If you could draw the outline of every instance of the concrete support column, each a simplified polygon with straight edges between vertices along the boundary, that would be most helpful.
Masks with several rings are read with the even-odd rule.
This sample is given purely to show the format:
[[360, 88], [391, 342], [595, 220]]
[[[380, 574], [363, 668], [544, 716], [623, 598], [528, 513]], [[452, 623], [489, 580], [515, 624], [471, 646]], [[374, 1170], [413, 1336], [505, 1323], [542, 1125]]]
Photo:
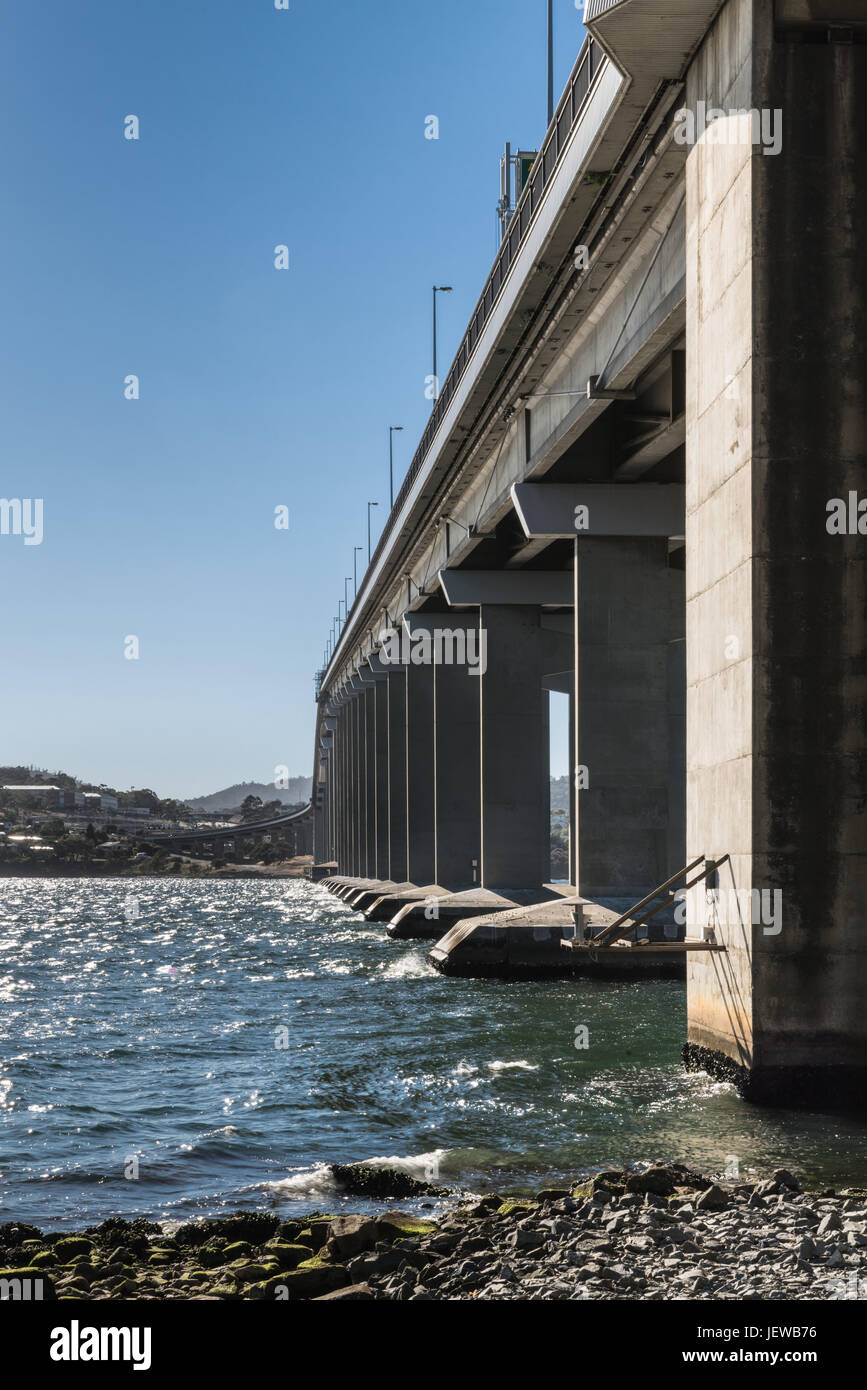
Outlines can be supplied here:
[[345, 811], [346, 799], [347, 722], [345, 705], [340, 704], [337, 714], [337, 728], [335, 737], [337, 758], [335, 779], [336, 789], [334, 812], [335, 834], [335, 855], [338, 865], [338, 870], [341, 874], [346, 872], [346, 850], [345, 835], [346, 815]]
[[364, 824], [363, 835], [364, 875], [371, 878], [377, 878], [377, 848], [376, 839], [377, 817], [376, 791], [377, 763], [376, 728], [376, 699], [375, 682], [366, 683], [361, 697], [364, 726], [364, 775], [363, 798]]
[[[479, 883], [481, 851], [480, 838], [480, 729], [481, 691], [479, 674], [465, 664], [435, 664], [434, 669], [434, 779], [435, 813], [435, 882], [441, 886], [453, 889], [469, 888]], [[479, 626], [467, 614], [461, 619], [444, 617], [443, 626], [452, 629]]]
[[353, 745], [353, 795], [351, 812], [352, 820], [352, 845], [353, 849], [352, 872], [358, 878], [364, 877], [366, 868], [363, 848], [364, 842], [364, 732], [363, 703], [356, 692], [353, 697], [352, 707]]
[[434, 726], [434, 686], [432, 665], [406, 665], [406, 718], [407, 878], [419, 887], [433, 883], [435, 876]]
[[407, 789], [406, 670], [402, 667], [389, 672], [386, 678], [388, 735], [387, 743], [388, 755], [388, 868], [386, 876], [394, 882], [404, 882], [407, 878]]
[[375, 858], [373, 876], [379, 879], [389, 879], [389, 839], [388, 820], [389, 770], [388, 677], [380, 676], [372, 687], [374, 710], [374, 802], [375, 824]]
[[549, 879], [550, 830], [548, 694], [541, 686], [545, 660], [545, 644], [538, 607], [485, 605], [479, 609], [480, 630], [486, 652], [486, 668], [480, 680], [481, 867], [482, 885], [491, 889], [537, 887]]
[[685, 789], [682, 781], [685, 734], [682, 691], [676, 689], [677, 660], [671, 656], [671, 644], [677, 641], [681, 652], [684, 626], [684, 573], [670, 566], [666, 538], [608, 536], [575, 540], [577, 617], [575, 625], [577, 767], [573, 842], [576, 849], [578, 891], [587, 897], [640, 897], [684, 865], [682, 834]]
[[774, 36], [771, 0], [729, 0], [687, 72], [686, 103], [775, 112], [783, 143], [773, 155], [745, 139], [721, 142], [708, 132], [689, 152], [687, 167], [687, 501], [688, 855], [732, 856], [720, 871], [716, 904], [697, 891], [690, 898], [689, 933], [712, 927], [727, 954], [691, 956], [688, 975], [688, 1060], [736, 1081], [751, 1099], [776, 1103], [863, 1103], [867, 1078], [867, 821], [864, 809], [867, 760], [867, 540], [858, 533], [857, 508], [867, 477], [867, 266], [863, 243], [867, 203], [867, 46], [849, 42], [798, 43]]

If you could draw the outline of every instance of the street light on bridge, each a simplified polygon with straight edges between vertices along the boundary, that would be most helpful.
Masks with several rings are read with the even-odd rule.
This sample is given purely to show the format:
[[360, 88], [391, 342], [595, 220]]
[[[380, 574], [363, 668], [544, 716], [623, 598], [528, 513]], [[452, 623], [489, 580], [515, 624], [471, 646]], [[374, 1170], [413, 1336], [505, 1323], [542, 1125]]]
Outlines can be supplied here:
[[352, 582], [352, 576], [348, 577], [345, 577], [344, 583], [345, 587], [345, 592], [344, 601], [345, 611], [348, 617], [349, 604], [348, 597], [348, 591], [347, 587], [350, 582]]
[[433, 286], [433, 375], [434, 403], [439, 397], [439, 385], [437, 373], [437, 293], [451, 293], [454, 288], [450, 286]]
[[390, 476], [390, 508], [393, 509], [394, 503], [393, 472], [393, 433], [402, 431], [404, 427], [400, 426], [389, 426], [389, 454]]
[[554, 64], [553, 60], [554, 54], [553, 31], [553, 0], [548, 0], [547, 11], [548, 20], [547, 39], [547, 124], [550, 128], [553, 117], [554, 107]]
[[354, 589], [354, 595], [357, 596], [357, 554], [363, 551], [363, 546], [355, 546], [353, 556], [354, 573], [353, 577]]
[[367, 501], [367, 525], [368, 547], [368, 565], [370, 565], [371, 557], [371, 508], [378, 506], [378, 502]]

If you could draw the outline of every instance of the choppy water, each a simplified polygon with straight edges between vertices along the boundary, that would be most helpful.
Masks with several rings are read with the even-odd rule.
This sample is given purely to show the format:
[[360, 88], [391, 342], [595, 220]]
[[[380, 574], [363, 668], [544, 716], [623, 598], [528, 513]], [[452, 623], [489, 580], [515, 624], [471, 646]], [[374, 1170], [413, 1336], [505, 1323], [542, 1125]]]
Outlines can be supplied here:
[[[719, 1173], [733, 1154], [747, 1174], [785, 1164], [816, 1180], [865, 1182], [867, 1125], [853, 1118], [760, 1110], [742, 1103], [730, 1087], [683, 1071], [678, 1061], [685, 1028], [684, 990], [675, 983], [515, 982], [446, 980], [425, 965], [426, 943], [392, 943], [379, 924], [366, 924], [323, 890], [298, 881], [0, 880], [0, 1220], [20, 1218], [48, 1228], [73, 1227], [115, 1214], [178, 1220], [256, 1204], [290, 1212], [338, 1207], [324, 1164], [385, 1158], [421, 1177], [437, 1163], [440, 1181], [480, 1191], [534, 1185], [610, 1163], [671, 1156]], [[574, 1048], [576, 1025], [590, 1028], [590, 1050]]]

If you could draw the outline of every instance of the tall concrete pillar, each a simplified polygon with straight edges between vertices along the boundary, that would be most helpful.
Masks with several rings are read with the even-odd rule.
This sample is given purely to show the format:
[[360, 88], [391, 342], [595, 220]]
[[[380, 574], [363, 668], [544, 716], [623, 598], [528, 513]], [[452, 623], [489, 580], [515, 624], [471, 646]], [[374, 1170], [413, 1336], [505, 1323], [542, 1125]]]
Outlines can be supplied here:
[[479, 620], [486, 650], [486, 669], [480, 677], [480, 710], [481, 882], [488, 889], [537, 887], [549, 879], [550, 821], [548, 692], [542, 688], [544, 645], [539, 608], [485, 604], [479, 608]]
[[406, 671], [403, 666], [389, 671], [386, 678], [388, 734], [387, 742], [388, 762], [388, 868], [386, 876], [395, 882], [404, 882], [407, 878], [407, 788]]
[[[481, 767], [480, 760], [481, 696], [480, 677], [466, 664], [441, 664], [434, 664], [434, 787], [435, 815], [435, 882], [443, 887], [457, 889], [472, 887], [480, 882], [480, 807]], [[460, 619], [443, 615], [443, 627], [454, 630], [479, 625], [465, 613]]]
[[588, 897], [640, 897], [683, 866], [685, 848], [677, 833], [683, 826], [685, 728], [682, 690], [677, 689], [677, 661], [670, 653], [673, 642], [682, 646], [684, 626], [684, 573], [669, 565], [668, 540], [656, 537], [611, 536], [575, 540], [577, 604], [575, 631], [577, 760], [574, 833], [578, 891]]
[[362, 694], [364, 729], [364, 785], [363, 789], [364, 831], [364, 875], [371, 878], [378, 878], [377, 863], [377, 810], [376, 795], [377, 789], [376, 696], [375, 681], [366, 682]]
[[405, 727], [406, 731], [407, 879], [419, 886], [431, 884], [435, 877], [434, 728], [434, 686], [432, 665], [406, 665], [406, 704]]
[[347, 730], [345, 705], [341, 703], [337, 711], [336, 752], [337, 756], [335, 781], [336, 785], [334, 812], [335, 834], [335, 855], [338, 865], [338, 870], [340, 874], [346, 873], [345, 814], [346, 784], [346, 751]]
[[358, 741], [357, 732], [357, 700], [350, 697], [346, 705], [348, 729], [347, 756], [347, 800], [345, 818], [345, 830], [347, 849], [347, 867], [346, 871], [349, 876], [358, 876], [358, 863], [357, 828], [358, 824], [357, 805], [357, 787], [358, 783], [357, 756]]
[[389, 879], [389, 834], [388, 811], [389, 787], [389, 764], [388, 681], [386, 675], [380, 674], [372, 687], [374, 710], [374, 803], [375, 825], [375, 858], [373, 876], [379, 879]]
[[363, 702], [356, 688], [352, 702], [353, 720], [353, 794], [352, 811], [353, 875], [361, 877], [366, 876], [365, 830], [366, 826], [366, 805], [364, 793], [365, 763], [365, 726]]
[[[688, 71], [685, 104], [781, 112], [782, 145], [775, 154], [738, 136], [731, 116], [726, 144], [710, 129], [689, 152], [687, 164], [687, 503], [688, 855], [732, 856], [720, 871], [717, 902], [695, 891], [688, 910], [691, 935], [711, 925], [727, 954], [690, 956], [688, 983], [688, 1061], [733, 1078], [752, 1099], [780, 1103], [863, 1103], [867, 1078], [867, 821], [864, 808], [867, 759], [867, 542], [848, 506], [867, 492], [867, 259], [863, 244], [867, 205], [867, 45], [827, 40], [836, 5], [823, 5], [819, 42], [795, 42], [783, 32], [775, 38], [771, 0], [729, 0]], [[765, 913], [746, 896], [765, 890]]]

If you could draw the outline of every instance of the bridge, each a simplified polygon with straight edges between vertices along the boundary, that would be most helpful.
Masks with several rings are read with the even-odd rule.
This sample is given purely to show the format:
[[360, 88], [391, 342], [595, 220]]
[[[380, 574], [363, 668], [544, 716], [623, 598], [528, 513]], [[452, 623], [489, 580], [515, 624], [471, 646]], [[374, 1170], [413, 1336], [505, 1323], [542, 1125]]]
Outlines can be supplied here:
[[[867, 220], [867, 19], [862, 0], [586, 0], [586, 39], [414, 457], [317, 688], [314, 874], [398, 934], [440, 935], [431, 958], [444, 970], [486, 959], [649, 963], [668, 951], [687, 963], [687, 1059], [765, 1102], [848, 1103], [862, 1098], [867, 1077], [867, 922], [867, 683], [864, 664], [867, 575], [858, 488], [867, 484], [867, 259], [859, 239]], [[570, 886], [548, 885], [548, 691], [568, 694], [571, 714]], [[664, 926], [655, 930], [643, 900], [657, 890]]]
[[288, 813], [263, 820], [226, 827], [187, 831], [161, 835], [148, 835], [143, 831], [140, 841], [156, 848], [166, 848], [181, 852], [193, 851], [196, 847], [209, 847], [214, 855], [230, 848], [234, 851], [246, 843], [252, 844], [257, 840], [280, 841], [285, 847], [289, 857], [312, 854], [313, 848], [313, 804], [308, 805]]

